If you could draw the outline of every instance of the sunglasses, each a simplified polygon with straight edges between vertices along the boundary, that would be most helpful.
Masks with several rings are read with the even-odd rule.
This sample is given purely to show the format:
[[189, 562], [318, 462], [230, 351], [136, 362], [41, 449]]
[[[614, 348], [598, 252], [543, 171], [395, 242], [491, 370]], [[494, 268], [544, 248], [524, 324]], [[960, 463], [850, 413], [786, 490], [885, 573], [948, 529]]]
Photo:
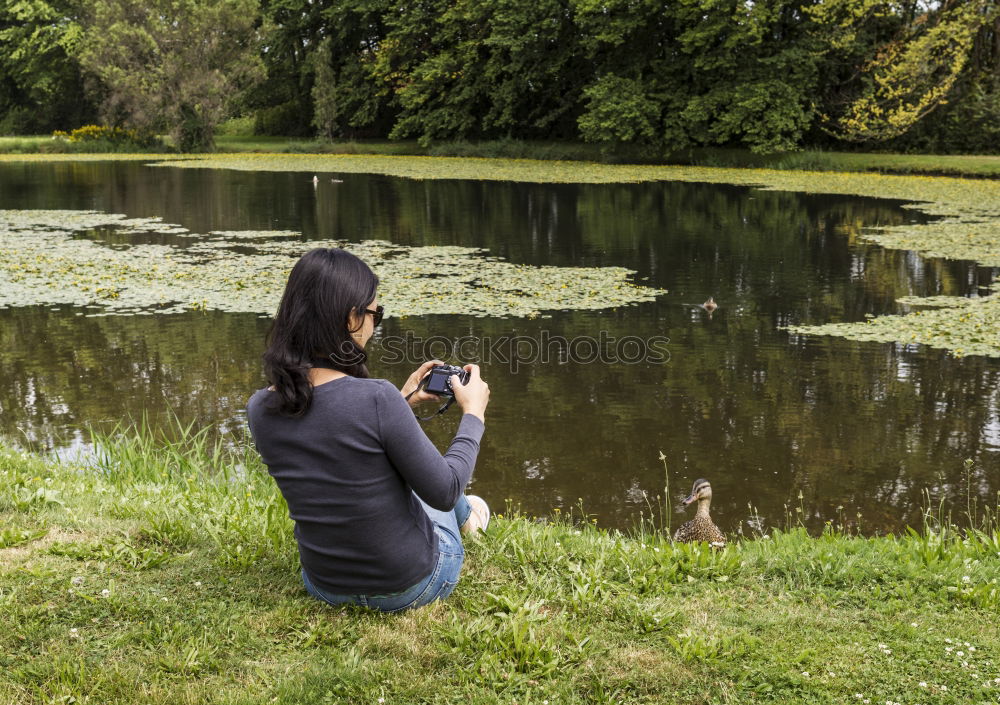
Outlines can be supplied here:
[[364, 309], [364, 313], [373, 315], [373, 325], [378, 326], [381, 322], [383, 318], [384, 312], [384, 308], [382, 305], [378, 305], [375, 310], [369, 309]]

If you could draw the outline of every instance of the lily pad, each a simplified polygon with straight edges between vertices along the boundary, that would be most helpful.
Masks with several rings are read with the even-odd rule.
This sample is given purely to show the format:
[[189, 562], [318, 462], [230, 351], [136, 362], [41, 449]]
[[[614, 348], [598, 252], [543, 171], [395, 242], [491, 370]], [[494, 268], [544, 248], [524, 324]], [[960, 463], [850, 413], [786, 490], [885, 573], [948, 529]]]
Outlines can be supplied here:
[[[770, 190], [853, 195], [901, 200], [908, 207], [936, 218], [927, 224], [865, 228], [860, 235], [886, 248], [912, 250], [924, 256], [971, 260], [986, 266], [1000, 266], [1000, 180], [799, 171], [639, 165], [614, 165], [579, 162], [367, 155], [241, 154], [185, 155], [165, 159], [160, 155], [0, 155], [0, 161], [142, 160], [164, 167], [281, 171], [313, 173], [374, 173], [419, 179], [463, 179], [576, 183], [612, 183], [658, 181], [676, 181], [735, 184]], [[793, 327], [793, 332], [908, 343], [913, 342], [949, 349], [956, 354], [991, 354], [1000, 335], [1000, 326], [989, 312], [997, 305], [997, 294], [976, 304], [984, 306], [980, 327], [970, 329], [960, 312], [964, 305], [944, 306], [935, 315], [934, 332], [926, 332], [907, 315], [877, 317], [865, 322]]]
[[[988, 298], [968, 299], [957, 297], [933, 297], [931, 303], [935, 308], [916, 311], [905, 315], [883, 316], [869, 319], [865, 322], [838, 323], [815, 326], [791, 326], [787, 329], [794, 334], [831, 335], [859, 341], [913, 343], [946, 349], [956, 356], [978, 355], [1000, 358], [1000, 297], [994, 296]], [[922, 303], [918, 297], [908, 297], [907, 303]]]
[[85, 211], [7, 211], [0, 211], [0, 307], [63, 304], [97, 307], [91, 315], [156, 312], [169, 313], [195, 309], [274, 314], [291, 267], [304, 252], [315, 247], [344, 247], [370, 264], [381, 277], [380, 296], [386, 303], [388, 317], [436, 313], [487, 316], [536, 316], [542, 311], [558, 309], [601, 309], [651, 300], [665, 291], [634, 284], [631, 271], [620, 267], [595, 268], [515, 265], [475, 248], [451, 246], [407, 247], [384, 241], [303, 241], [300, 234], [288, 231], [215, 231], [185, 247], [160, 244], [135, 244], [111, 248], [95, 240], [74, 238], [73, 232], [108, 226], [129, 234], [171, 228], [157, 219], [129, 219], [122, 215]]

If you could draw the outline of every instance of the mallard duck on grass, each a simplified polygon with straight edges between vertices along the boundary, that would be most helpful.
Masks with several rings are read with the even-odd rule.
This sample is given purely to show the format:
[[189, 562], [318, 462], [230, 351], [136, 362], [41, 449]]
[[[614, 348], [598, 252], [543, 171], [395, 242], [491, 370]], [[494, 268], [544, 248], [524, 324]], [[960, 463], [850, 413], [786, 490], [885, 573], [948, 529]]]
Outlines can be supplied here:
[[712, 495], [711, 487], [708, 481], [702, 478], [695, 481], [690, 495], [681, 502], [686, 506], [698, 501], [697, 513], [693, 519], [681, 525], [675, 533], [674, 540], [680, 542], [693, 542], [704, 541], [710, 543], [713, 547], [722, 548], [726, 543], [726, 537], [710, 518], [710, 506]]

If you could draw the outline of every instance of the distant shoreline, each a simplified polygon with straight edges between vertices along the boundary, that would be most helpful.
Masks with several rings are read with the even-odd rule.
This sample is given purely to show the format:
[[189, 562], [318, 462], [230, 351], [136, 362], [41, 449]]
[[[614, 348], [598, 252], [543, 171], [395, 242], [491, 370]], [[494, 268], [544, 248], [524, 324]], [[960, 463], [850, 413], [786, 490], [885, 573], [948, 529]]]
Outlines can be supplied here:
[[[510, 140], [471, 142], [460, 141], [440, 142], [424, 148], [415, 141], [364, 140], [331, 142], [288, 137], [276, 137], [221, 135], [216, 138], [216, 154], [239, 153], [324, 154], [461, 157], [578, 161], [625, 165], [651, 165], [847, 172], [866, 172], [900, 175], [948, 176], [975, 179], [1000, 179], [1000, 155], [965, 155], [903, 154], [806, 150], [765, 155], [756, 154], [744, 149], [702, 148], [677, 152], [662, 158], [653, 157], [640, 147], [626, 146], [614, 151], [596, 144], [561, 142], [537, 142]], [[50, 136], [27, 136], [23, 137], [0, 137], [0, 155], [39, 154], [90, 156], [84, 144], [54, 144]], [[101, 151], [95, 153], [113, 158], [131, 151]], [[173, 158], [189, 156], [167, 151], [158, 153]]]

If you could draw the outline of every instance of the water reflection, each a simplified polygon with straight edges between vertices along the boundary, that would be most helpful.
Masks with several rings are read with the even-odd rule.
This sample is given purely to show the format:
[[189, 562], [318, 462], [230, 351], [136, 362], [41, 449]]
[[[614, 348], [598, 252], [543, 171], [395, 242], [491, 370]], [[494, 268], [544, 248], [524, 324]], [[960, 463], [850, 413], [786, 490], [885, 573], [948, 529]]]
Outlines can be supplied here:
[[[345, 176], [343, 184], [311, 183], [312, 175], [161, 169], [132, 164], [0, 164], [0, 208], [83, 208], [162, 218], [194, 230], [295, 229], [311, 238], [386, 239], [408, 244], [459, 244], [485, 247], [514, 261], [543, 264], [623, 265], [671, 292], [656, 302], [602, 312], [561, 312], [535, 320], [443, 316], [385, 320], [380, 335], [450, 336], [550, 335], [661, 335], [670, 339], [667, 364], [608, 365], [561, 362], [525, 366], [513, 375], [497, 360], [483, 366], [494, 392], [475, 490], [497, 501], [508, 498], [532, 514], [573, 506], [578, 500], [604, 524], [628, 525], [664, 487], [659, 451], [666, 453], [678, 495], [697, 476], [709, 477], [714, 488], [713, 515], [729, 531], [746, 519], [750, 502], [772, 523], [801, 505], [810, 524], [861, 511], [868, 529], [888, 529], [915, 522], [923, 490], [964, 507], [967, 486], [984, 501], [1000, 492], [1000, 363], [982, 358], [953, 359], [940, 352], [835, 340], [792, 338], [777, 329], [783, 324], [862, 319], [866, 314], [896, 311], [899, 295], [973, 294], [996, 273], [967, 263], [930, 260], [865, 244], [858, 235], [865, 224], [906, 222], [917, 216], [886, 201], [773, 192], [700, 184], [552, 185], [476, 182], [423, 182], [377, 176]], [[235, 433], [247, 395], [263, 385], [258, 361], [269, 320], [252, 315], [204, 312], [168, 316], [86, 317], [70, 307], [28, 307], [0, 311], [0, 433], [45, 449], [85, 445], [87, 423], [106, 429], [125, 416], [147, 412], [160, 423], [168, 411]], [[378, 344], [372, 351], [374, 373], [401, 382], [414, 365], [387, 363]], [[458, 420], [453, 411], [428, 426], [442, 446]], [[721, 306], [711, 318], [695, 307], [712, 294]], [[977, 463], [968, 479], [962, 467], [966, 457]], [[93, 235], [114, 243], [114, 232]]]

